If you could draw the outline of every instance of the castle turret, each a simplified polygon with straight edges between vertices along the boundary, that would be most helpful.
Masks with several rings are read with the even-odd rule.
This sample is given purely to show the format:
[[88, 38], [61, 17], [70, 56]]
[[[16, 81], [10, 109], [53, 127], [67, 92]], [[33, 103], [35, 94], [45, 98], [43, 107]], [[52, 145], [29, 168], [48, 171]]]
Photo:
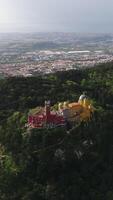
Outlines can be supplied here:
[[78, 101], [80, 105], [83, 105], [84, 104], [84, 100], [87, 99], [88, 99], [87, 93], [86, 92], [82, 92], [84, 93], [80, 96]]
[[45, 110], [47, 121], [50, 115], [50, 101], [45, 101]]

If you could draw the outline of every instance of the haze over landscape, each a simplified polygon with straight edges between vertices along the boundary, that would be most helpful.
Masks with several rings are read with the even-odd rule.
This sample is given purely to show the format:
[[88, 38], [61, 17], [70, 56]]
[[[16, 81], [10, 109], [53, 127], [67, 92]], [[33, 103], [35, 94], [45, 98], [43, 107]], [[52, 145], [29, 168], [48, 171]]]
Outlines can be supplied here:
[[113, 11], [112, 13], [113, 1], [111, 0], [91, 0], [93, 1], [87, 0], [60, 0], [18, 0], [3, 0], [5, 1], [0, 0], [0, 32], [57, 32], [82, 32], [109, 33], [113, 32]]
[[80, 1], [74, 0], [37, 0], [6, 0], [2, 1], [0, 0], [0, 63], [0, 74], [3, 76], [29, 76], [50, 73], [54, 73], [58, 71], [89, 67], [99, 64], [113, 61], [113, 16], [112, 11], [113, 1], [111, 0], [106, 1], [104, 0], [96, 1], [98, 0], [78, 0]]

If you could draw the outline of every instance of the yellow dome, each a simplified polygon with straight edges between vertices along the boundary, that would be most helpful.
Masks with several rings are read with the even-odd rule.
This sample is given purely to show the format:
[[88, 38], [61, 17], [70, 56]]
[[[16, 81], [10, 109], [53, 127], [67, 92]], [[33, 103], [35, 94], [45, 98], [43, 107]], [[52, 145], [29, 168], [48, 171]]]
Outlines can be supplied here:
[[64, 109], [68, 107], [68, 102], [64, 102], [63, 105], [63, 107]]
[[91, 103], [89, 99], [84, 99], [83, 102], [83, 106], [88, 108], [88, 107]]

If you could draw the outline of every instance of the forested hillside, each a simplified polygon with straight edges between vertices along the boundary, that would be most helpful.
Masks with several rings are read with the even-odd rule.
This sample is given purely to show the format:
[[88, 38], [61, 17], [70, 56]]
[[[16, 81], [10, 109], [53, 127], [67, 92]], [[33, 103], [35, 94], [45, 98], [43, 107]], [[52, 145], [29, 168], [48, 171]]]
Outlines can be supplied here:
[[[108, 63], [91, 69], [63, 72], [59, 72], [55, 74], [47, 75], [40, 77], [36, 77], [24, 78], [20, 77], [1, 79], [0, 82], [0, 161], [0, 200], [83, 200], [113, 200], [113, 117], [113, 63]], [[44, 100], [51, 100], [52, 106], [58, 102], [67, 101], [77, 101], [80, 95], [83, 91], [87, 91], [88, 95], [91, 99], [95, 108], [95, 112], [90, 122], [77, 124], [70, 132], [67, 132], [65, 128], [45, 129], [40, 130], [36, 129], [28, 130], [25, 126], [29, 109], [33, 108], [37, 106], [44, 105]]]

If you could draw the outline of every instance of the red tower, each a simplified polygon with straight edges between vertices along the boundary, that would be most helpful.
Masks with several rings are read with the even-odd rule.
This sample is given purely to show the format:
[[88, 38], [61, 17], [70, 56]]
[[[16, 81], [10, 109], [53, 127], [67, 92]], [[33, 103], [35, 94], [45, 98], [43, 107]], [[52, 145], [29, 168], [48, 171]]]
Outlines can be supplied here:
[[50, 101], [45, 101], [45, 110], [46, 120], [48, 123], [48, 121], [50, 117]]

